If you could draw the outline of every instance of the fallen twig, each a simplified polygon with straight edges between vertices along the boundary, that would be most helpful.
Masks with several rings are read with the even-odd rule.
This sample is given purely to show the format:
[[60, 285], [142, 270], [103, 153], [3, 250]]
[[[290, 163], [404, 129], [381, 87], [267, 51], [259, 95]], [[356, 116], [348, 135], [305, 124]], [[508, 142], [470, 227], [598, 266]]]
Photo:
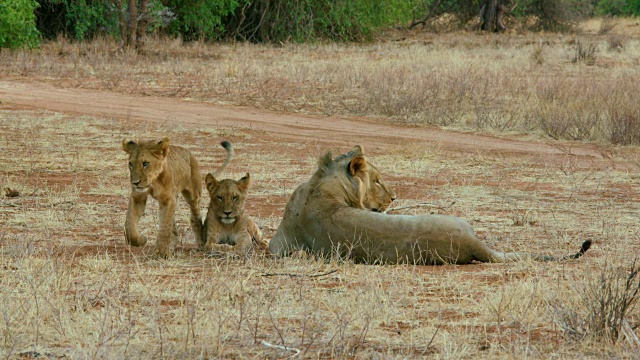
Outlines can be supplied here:
[[265, 346], [281, 350], [294, 352], [295, 354], [292, 355], [288, 358], [292, 358], [298, 355], [302, 351], [296, 348], [292, 348], [284, 346], [277, 345], [271, 344], [263, 340], [260, 342]]
[[436, 336], [441, 326], [441, 324], [440, 322], [437, 326], [435, 331], [426, 347], [427, 352], [428, 351]]
[[455, 204], [455, 201], [452, 201], [448, 206], [444, 206], [436, 204], [426, 203], [415, 204], [402, 206], [397, 207], [389, 209], [385, 212], [389, 212], [407, 209], [421, 207], [428, 207], [435, 208], [441, 210], [445, 210]]
[[318, 274], [303, 274], [283, 273], [272, 273], [262, 274], [262, 276], [266, 277], [275, 276], [279, 276], [300, 277], [311, 277], [309, 278], [325, 276], [336, 272], [337, 272], [337, 268], [332, 270], [324, 273]]
[[68, 204], [75, 204], [75, 201], [67, 200], [65, 201], [60, 201], [52, 204], [52, 206], [56, 206]]
[[622, 325], [621, 334], [623, 334], [631, 346], [635, 348], [636, 349], [640, 349], [640, 341], [633, 329], [626, 319], [623, 319]]

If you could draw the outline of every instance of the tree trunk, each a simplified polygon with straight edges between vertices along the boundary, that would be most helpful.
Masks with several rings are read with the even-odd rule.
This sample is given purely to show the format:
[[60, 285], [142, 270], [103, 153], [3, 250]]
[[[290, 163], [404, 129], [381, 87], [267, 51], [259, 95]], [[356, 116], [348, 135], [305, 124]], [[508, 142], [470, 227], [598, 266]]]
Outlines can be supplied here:
[[137, 7], [136, 0], [129, 0], [129, 7], [128, 32], [127, 37], [125, 40], [125, 46], [132, 46], [136, 47], [137, 43], [137, 37], [136, 39], [137, 31]]
[[118, 19], [119, 23], [118, 23], [120, 31], [120, 34], [123, 42], [126, 42], [127, 34], [127, 24], [125, 14], [123, 8], [123, 1], [125, 0], [114, 0], [115, 5], [118, 11]]
[[137, 35], [136, 33], [137, 38], [136, 47], [143, 45], [146, 37], [147, 27], [149, 18], [147, 12], [149, 0], [140, 0], [139, 18], [137, 26]]
[[499, 2], [502, 0], [485, 0], [480, 11], [481, 30], [486, 31], [502, 31], [507, 29], [503, 22], [504, 16], [506, 14], [510, 14], [514, 10], [517, 5], [513, 0], [509, 0], [509, 6]]
[[498, 5], [498, 0], [486, 0], [483, 6], [483, 10], [481, 10], [481, 22], [482, 20], [481, 30], [486, 31], [493, 31], [495, 28], [496, 17]]

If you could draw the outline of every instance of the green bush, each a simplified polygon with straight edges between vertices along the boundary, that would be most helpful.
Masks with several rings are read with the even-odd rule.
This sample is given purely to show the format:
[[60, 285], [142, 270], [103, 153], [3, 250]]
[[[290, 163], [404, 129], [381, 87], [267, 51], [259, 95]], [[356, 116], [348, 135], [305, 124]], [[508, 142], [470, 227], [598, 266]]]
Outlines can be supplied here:
[[232, 16], [244, 0], [165, 0], [167, 8], [174, 14], [175, 20], [169, 23], [167, 29], [168, 33], [175, 36], [180, 35], [186, 40], [203, 39], [218, 39], [226, 32], [222, 23], [222, 19], [228, 16]]
[[640, 0], [601, 0], [597, 3], [595, 12], [598, 15], [625, 16], [635, 16], [640, 15]]
[[35, 10], [38, 6], [38, 2], [34, 0], [0, 0], [0, 48], [8, 48], [35, 47], [39, 45], [40, 39], [40, 35], [36, 28]]
[[56, 0], [65, 2], [67, 12], [66, 16], [69, 35], [78, 40], [88, 39], [93, 37], [100, 32], [112, 35], [118, 35], [118, 16], [117, 11], [111, 2], [103, 0]]
[[343, 41], [362, 40], [369, 39], [374, 31], [381, 28], [404, 23], [411, 19], [414, 5], [423, 2], [418, 0], [302, 0], [298, 1], [278, 0], [256, 0], [244, 2], [241, 9], [226, 19], [225, 27], [228, 35], [240, 39], [259, 42], [264, 41], [276, 42], [285, 41], [293, 41], [298, 42], [325, 39]]

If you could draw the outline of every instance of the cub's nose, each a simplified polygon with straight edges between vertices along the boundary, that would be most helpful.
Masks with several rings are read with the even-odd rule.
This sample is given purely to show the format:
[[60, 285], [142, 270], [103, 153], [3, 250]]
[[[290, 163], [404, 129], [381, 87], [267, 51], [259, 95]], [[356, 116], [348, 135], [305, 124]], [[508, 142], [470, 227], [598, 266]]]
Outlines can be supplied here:
[[139, 185], [141, 181], [140, 180], [138, 181], [134, 181], [136, 182], [132, 181], [132, 184], [137, 186], [138, 185]]

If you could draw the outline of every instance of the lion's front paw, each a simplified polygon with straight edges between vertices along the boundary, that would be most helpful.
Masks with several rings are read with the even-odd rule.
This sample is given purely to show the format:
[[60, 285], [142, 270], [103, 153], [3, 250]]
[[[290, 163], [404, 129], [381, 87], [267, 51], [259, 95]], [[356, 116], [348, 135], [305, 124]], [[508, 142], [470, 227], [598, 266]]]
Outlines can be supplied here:
[[162, 259], [169, 259], [172, 257], [173, 253], [170, 248], [164, 247], [156, 247], [155, 252], [155, 256], [156, 256]]
[[206, 252], [206, 251], [210, 251], [209, 250], [207, 247], [207, 243], [198, 243], [198, 250]]
[[135, 247], [143, 246], [147, 243], [147, 239], [145, 236], [141, 235], [137, 236], [139, 237], [131, 237], [127, 236], [126, 239], [128, 244], [132, 246], [137, 246]]

